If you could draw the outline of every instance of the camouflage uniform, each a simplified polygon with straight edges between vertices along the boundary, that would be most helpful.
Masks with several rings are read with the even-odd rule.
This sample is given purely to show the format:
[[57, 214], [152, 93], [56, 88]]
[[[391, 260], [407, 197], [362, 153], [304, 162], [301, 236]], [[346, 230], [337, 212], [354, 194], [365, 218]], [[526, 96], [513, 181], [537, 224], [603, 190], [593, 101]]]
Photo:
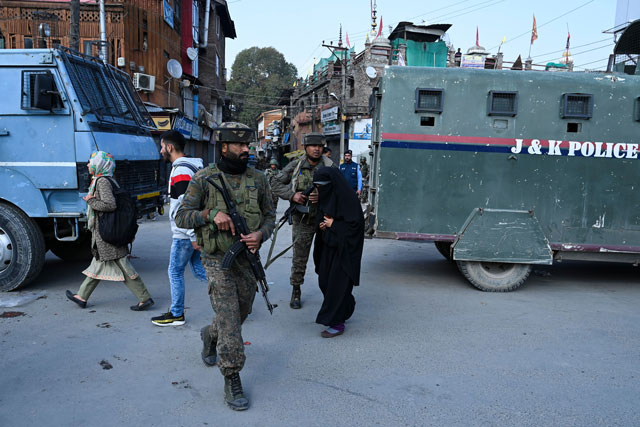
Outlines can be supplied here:
[[[181, 205], [176, 215], [176, 224], [182, 228], [192, 228], [196, 230], [197, 242], [202, 248], [202, 259], [209, 283], [209, 293], [212, 306], [216, 314], [206, 332], [210, 335], [211, 342], [215, 342], [219, 359], [218, 366], [225, 377], [240, 372], [245, 362], [244, 347], [240, 327], [250, 312], [257, 288], [255, 279], [247, 261], [239, 257], [229, 271], [222, 271], [221, 266], [223, 255], [234, 240], [230, 231], [219, 231], [212, 220], [219, 211], [227, 212], [224, 201], [218, 191], [206, 181], [206, 177], [221, 172], [214, 163], [206, 168], [196, 173], [190, 182]], [[275, 212], [272, 205], [272, 195], [266, 176], [249, 166], [243, 175], [222, 174], [225, 179], [230, 193], [235, 200], [238, 211], [244, 216], [251, 231], [261, 231], [264, 242], [271, 236], [275, 225]], [[207, 208], [212, 209], [206, 222], [200, 213]]]
[[[277, 176], [280, 172], [280, 170], [278, 169], [272, 169], [269, 167], [264, 172], [267, 177], [267, 179], [271, 185], [273, 177]], [[272, 192], [272, 198], [274, 211], [277, 211], [278, 197], [275, 193]]]
[[[305, 215], [296, 212], [293, 216], [292, 238], [294, 242], [293, 251], [293, 257], [290, 280], [290, 285], [299, 286], [303, 284], [306, 267], [315, 231], [317, 206], [310, 203], [310, 213]], [[319, 168], [325, 166], [334, 166], [333, 162], [326, 156], [322, 156], [319, 162], [313, 167], [305, 154], [299, 160], [291, 162], [283, 169], [281, 173], [271, 180], [272, 192], [283, 199], [291, 201], [296, 192], [303, 192], [312, 184], [314, 172]], [[297, 171], [297, 180], [293, 175]]]
[[363, 157], [360, 163], [360, 166], [363, 182], [362, 190], [360, 196], [361, 203], [366, 203], [368, 198], [369, 180], [369, 166]]

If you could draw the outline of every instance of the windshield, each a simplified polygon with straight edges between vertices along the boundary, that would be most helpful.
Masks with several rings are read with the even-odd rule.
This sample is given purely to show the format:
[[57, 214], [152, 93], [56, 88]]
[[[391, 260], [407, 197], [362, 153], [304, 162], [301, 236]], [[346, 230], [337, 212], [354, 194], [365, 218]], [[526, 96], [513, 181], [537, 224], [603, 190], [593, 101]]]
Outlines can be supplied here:
[[128, 75], [112, 66], [103, 64], [99, 59], [83, 55], [61, 47], [61, 54], [71, 81], [75, 89], [83, 109], [85, 113], [94, 113], [99, 121], [115, 124], [134, 126], [155, 129], [154, 124], [139, 97], [135, 91]]

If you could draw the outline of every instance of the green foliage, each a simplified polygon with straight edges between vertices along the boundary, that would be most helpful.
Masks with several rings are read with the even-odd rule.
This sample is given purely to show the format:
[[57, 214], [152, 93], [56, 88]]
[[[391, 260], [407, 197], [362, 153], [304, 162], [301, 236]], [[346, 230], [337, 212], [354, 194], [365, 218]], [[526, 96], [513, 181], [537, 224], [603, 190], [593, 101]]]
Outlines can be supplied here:
[[262, 112], [274, 109], [282, 90], [291, 87], [297, 76], [297, 68], [292, 64], [287, 62], [281, 52], [271, 47], [262, 48], [253, 47], [241, 51], [236, 57], [232, 67], [232, 75], [227, 84], [228, 95], [232, 100], [231, 118], [235, 121], [241, 122], [255, 129], [257, 116]]

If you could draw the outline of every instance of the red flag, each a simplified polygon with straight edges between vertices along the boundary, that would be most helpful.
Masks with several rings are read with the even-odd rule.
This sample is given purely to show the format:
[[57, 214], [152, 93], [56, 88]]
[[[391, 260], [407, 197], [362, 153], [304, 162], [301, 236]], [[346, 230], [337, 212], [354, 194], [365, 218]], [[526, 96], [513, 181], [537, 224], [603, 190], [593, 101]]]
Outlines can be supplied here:
[[477, 26], [476, 33], [476, 46], [479, 46], [479, 33], [478, 28]]
[[351, 47], [350, 44], [348, 35], [348, 31], [346, 34], [346, 43], [349, 48]]
[[535, 15], [533, 17], [533, 25], [531, 37], [531, 45], [538, 37], [538, 35], [536, 22]]
[[381, 35], [383, 24], [383, 20], [381, 15], [380, 20], [379, 30], [378, 33], [376, 37], [379, 37]]

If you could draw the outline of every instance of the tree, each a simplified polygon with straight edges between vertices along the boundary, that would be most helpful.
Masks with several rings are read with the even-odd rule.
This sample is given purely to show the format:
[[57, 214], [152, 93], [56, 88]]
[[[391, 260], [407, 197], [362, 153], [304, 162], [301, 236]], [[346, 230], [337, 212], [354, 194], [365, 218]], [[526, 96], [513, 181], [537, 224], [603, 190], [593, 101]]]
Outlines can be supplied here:
[[231, 117], [236, 121], [246, 124], [252, 128], [256, 128], [256, 118], [261, 112], [274, 109], [283, 89], [290, 88], [297, 77], [297, 69], [293, 64], [286, 62], [283, 54], [271, 47], [262, 48], [252, 47], [242, 51], [237, 55], [233, 64], [231, 78], [227, 84], [228, 95], [231, 99]]

